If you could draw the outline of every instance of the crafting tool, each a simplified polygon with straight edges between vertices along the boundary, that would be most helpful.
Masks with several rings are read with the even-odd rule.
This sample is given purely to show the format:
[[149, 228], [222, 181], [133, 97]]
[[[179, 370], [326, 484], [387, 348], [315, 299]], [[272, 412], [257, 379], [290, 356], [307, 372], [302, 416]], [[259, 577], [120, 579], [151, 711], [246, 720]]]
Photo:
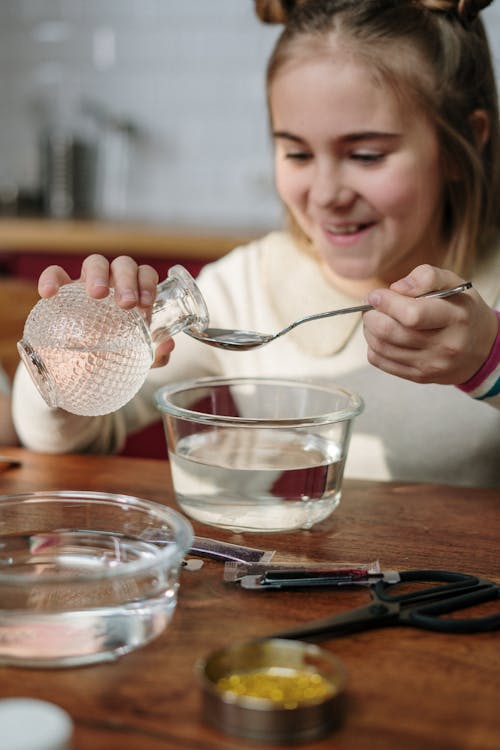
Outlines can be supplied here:
[[315, 573], [327, 573], [331, 575], [337, 574], [340, 576], [348, 574], [361, 575], [375, 575], [381, 572], [380, 565], [378, 560], [368, 563], [302, 561], [297, 560], [281, 561], [254, 561], [244, 562], [229, 560], [224, 564], [224, 582], [241, 582], [245, 576], [261, 576], [269, 572], [282, 571], [296, 572], [300, 574]]
[[199, 537], [195, 536], [188, 554], [224, 561], [232, 561], [240, 563], [244, 563], [257, 562], [266, 563], [270, 562], [275, 553], [275, 550], [264, 550], [246, 546], [233, 544], [209, 538]]
[[[376, 582], [370, 589], [372, 600], [368, 605], [307, 623], [295, 628], [274, 634], [269, 637], [290, 639], [321, 640], [349, 634], [367, 629], [398, 625], [404, 625], [448, 633], [471, 633], [491, 631], [500, 628], [500, 613], [481, 617], [452, 618], [443, 616], [481, 603], [500, 599], [500, 585], [492, 581], [457, 572], [434, 570], [412, 570], [399, 572], [400, 583], [392, 584], [382, 579]], [[401, 583], [435, 583], [439, 584], [403, 593], [396, 593]]]
[[325, 587], [332, 587], [350, 585], [359, 585], [370, 586], [381, 580], [390, 583], [399, 583], [399, 573], [395, 571], [388, 571], [372, 573], [362, 569], [330, 570], [308, 570], [285, 569], [281, 570], [269, 570], [259, 575], [246, 575], [240, 579], [241, 588], [255, 590], [276, 590], [296, 588]]

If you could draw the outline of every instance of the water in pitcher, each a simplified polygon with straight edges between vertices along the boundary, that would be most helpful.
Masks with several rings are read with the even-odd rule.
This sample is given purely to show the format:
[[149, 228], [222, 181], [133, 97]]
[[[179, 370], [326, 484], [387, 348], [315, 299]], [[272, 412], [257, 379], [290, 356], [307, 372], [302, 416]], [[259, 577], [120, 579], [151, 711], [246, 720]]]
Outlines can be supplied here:
[[118, 409], [140, 389], [151, 366], [152, 358], [151, 349], [146, 339], [138, 339], [133, 346], [120, 346], [115, 340], [112, 347], [92, 348], [88, 349], [74, 348], [38, 347], [37, 354], [44, 363], [55, 390], [55, 401], [59, 407], [82, 415], [90, 416], [109, 413]]
[[39, 300], [28, 316], [18, 348], [19, 353], [41, 395], [51, 407], [58, 407], [77, 414], [89, 416], [106, 414], [119, 409], [133, 398], [145, 380], [154, 359], [154, 342], [163, 335], [173, 335], [187, 328], [201, 331], [208, 325], [208, 312], [203, 298], [193, 278], [182, 266], [173, 266], [169, 271], [166, 279], [158, 285], [149, 326], [137, 309], [124, 310], [115, 303], [113, 289], [104, 299], [94, 299], [87, 295], [84, 284], [78, 281], [63, 285], [54, 296]]

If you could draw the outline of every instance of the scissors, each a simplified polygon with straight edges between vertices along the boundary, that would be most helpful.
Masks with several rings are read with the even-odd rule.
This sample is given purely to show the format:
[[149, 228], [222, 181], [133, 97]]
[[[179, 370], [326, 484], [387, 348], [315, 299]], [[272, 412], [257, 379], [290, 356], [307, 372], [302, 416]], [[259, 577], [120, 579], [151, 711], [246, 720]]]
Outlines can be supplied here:
[[[275, 634], [271, 637], [292, 639], [319, 640], [354, 633], [362, 630], [390, 626], [405, 625], [447, 633], [474, 633], [491, 631], [500, 628], [500, 613], [481, 617], [445, 618], [441, 616], [484, 602], [500, 599], [500, 585], [492, 581], [463, 573], [435, 570], [411, 570], [399, 572], [399, 581], [393, 584], [381, 579], [370, 588], [372, 601], [368, 605], [307, 623], [299, 627]], [[434, 583], [438, 584], [404, 593], [395, 593], [400, 583]]]

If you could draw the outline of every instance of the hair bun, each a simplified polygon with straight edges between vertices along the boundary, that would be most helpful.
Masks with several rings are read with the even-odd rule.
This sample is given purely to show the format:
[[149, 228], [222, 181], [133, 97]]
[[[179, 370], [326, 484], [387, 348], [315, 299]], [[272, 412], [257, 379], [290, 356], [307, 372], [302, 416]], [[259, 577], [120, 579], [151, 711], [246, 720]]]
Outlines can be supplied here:
[[422, 6], [432, 11], [451, 12], [455, 12], [459, 19], [465, 24], [469, 24], [476, 20], [481, 10], [492, 4], [493, 0], [421, 0]]
[[460, 19], [466, 23], [472, 23], [478, 16], [481, 10], [482, 10], [491, 4], [492, 0], [458, 0], [457, 7], [457, 12]]
[[297, 5], [301, 4], [301, 0], [254, 0], [255, 4], [255, 10], [257, 15], [263, 23], [276, 24], [285, 24], [291, 13]]

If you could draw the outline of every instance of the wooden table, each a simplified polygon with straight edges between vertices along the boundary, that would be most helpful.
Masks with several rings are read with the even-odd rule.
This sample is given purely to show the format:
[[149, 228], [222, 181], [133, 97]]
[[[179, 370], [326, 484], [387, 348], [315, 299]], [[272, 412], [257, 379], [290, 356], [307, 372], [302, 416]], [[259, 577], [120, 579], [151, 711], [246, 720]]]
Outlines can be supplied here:
[[[29, 696], [55, 702], [69, 712], [76, 724], [74, 750], [246, 750], [277, 747], [232, 738], [203, 723], [200, 713], [200, 693], [194, 669], [196, 662], [217, 647], [269, 633], [367, 602], [367, 590], [329, 590], [254, 593], [223, 582], [223, 564], [207, 560], [199, 572], [182, 571], [178, 605], [171, 625], [157, 640], [111, 664], [63, 670], [41, 670], [0, 667], [0, 696]], [[399, 627], [364, 632], [321, 644], [342, 659], [349, 673], [346, 711], [342, 726], [326, 739], [300, 746], [310, 750], [496, 750], [500, 747], [500, 632], [470, 635], [450, 635]], [[498, 533], [500, 526], [500, 493], [496, 490], [455, 488], [435, 485], [346, 481], [342, 503], [332, 517], [311, 531], [282, 534], [237, 535], [193, 524], [197, 534], [276, 550], [276, 557], [290, 552], [314, 559], [367, 562], [376, 558], [386, 568], [436, 568], [459, 570], [500, 580]], [[113, 457], [49, 456], [12, 448], [1, 451], [22, 460], [22, 466], [0, 473], [0, 494], [46, 489], [102, 490], [127, 493], [173, 505], [168, 462]]]

